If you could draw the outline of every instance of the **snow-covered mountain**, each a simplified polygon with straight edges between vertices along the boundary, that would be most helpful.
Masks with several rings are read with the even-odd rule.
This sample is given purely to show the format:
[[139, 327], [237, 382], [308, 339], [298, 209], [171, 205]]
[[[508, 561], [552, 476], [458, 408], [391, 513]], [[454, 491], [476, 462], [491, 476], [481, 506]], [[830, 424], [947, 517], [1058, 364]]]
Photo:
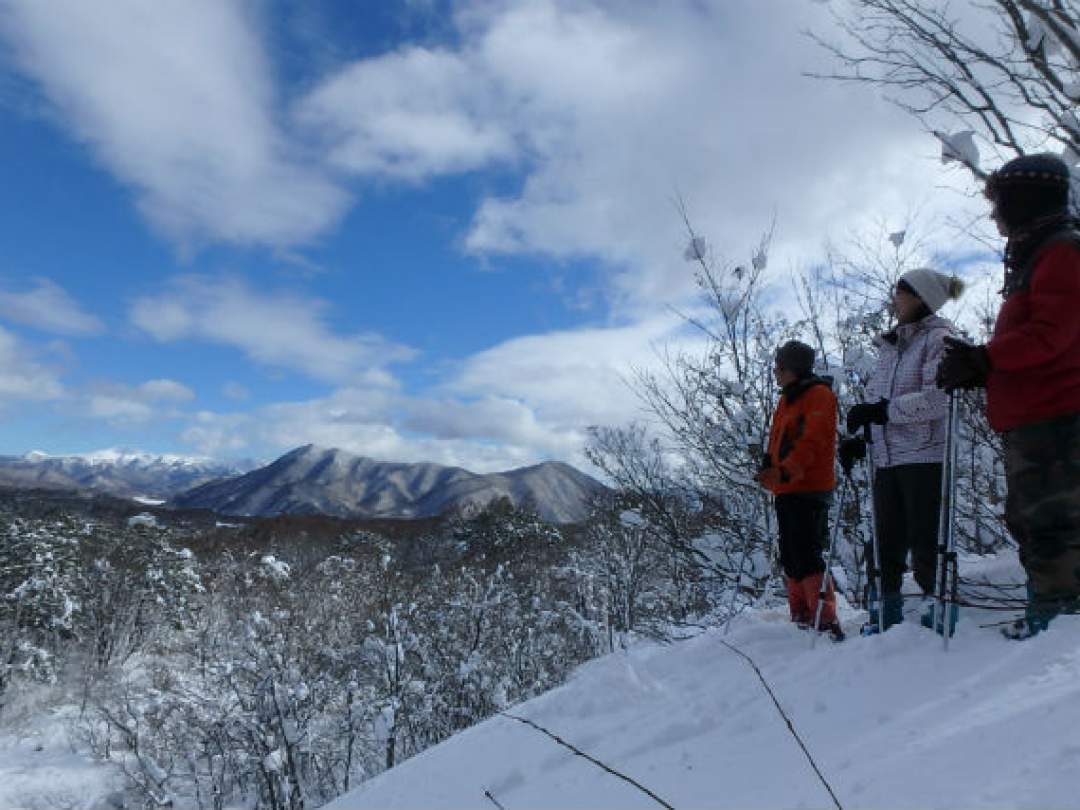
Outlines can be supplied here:
[[480, 475], [463, 469], [432, 464], [411, 464], [380, 462], [340, 450], [307, 445], [286, 454], [269, 465], [234, 478], [205, 484], [175, 497], [171, 503], [179, 507], [211, 509], [222, 514], [257, 516], [318, 513], [341, 517], [389, 517], [412, 518], [435, 516], [458, 504], [480, 506], [500, 497], [507, 497], [516, 504], [533, 504], [544, 518], [556, 522], [571, 522], [583, 519], [586, 497], [603, 485], [565, 463], [549, 462], [508, 472]]
[[[875, 638], [852, 635], [841, 645], [821, 641], [811, 650], [809, 635], [788, 622], [785, 608], [754, 610], [735, 621], [728, 636], [719, 627], [677, 644], [640, 643], [582, 666], [567, 684], [509, 710], [515, 716], [528, 719], [652, 791], [669, 806], [681, 808], [1077, 808], [1077, 757], [1080, 750], [1080, 616], [1060, 616], [1047, 632], [1025, 642], [1006, 641], [997, 631], [1000, 612], [965, 609], [948, 653], [939, 637], [910, 620]], [[332, 801], [324, 810], [487, 807], [492, 808], [658, 808], [659, 802], [527, 725], [500, 715], [459, 733]], [[833, 801], [749, 663], [727, 644], [752, 657], [837, 798]], [[846, 609], [840, 615], [852, 632], [866, 614]], [[989, 581], [1000, 581], [1004, 566], [992, 566], [979, 573]], [[1019, 574], [1014, 555], [1006, 573]]]
[[166, 454], [160, 455], [111, 449], [81, 455], [55, 456], [36, 451], [20, 456], [0, 456], [0, 486], [87, 489], [127, 498], [167, 500], [176, 494], [212, 480], [241, 474], [253, 468], [253, 463], [227, 464], [207, 458]]

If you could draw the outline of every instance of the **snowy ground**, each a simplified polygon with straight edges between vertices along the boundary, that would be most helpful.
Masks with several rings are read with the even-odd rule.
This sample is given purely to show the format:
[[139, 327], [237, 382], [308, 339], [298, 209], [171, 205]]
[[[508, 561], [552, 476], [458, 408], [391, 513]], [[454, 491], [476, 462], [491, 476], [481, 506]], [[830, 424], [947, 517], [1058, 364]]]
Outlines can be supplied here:
[[96, 762], [87, 755], [78, 752], [79, 744], [72, 737], [70, 729], [77, 709], [71, 706], [59, 708], [43, 705], [37, 701], [48, 694], [43, 690], [22, 697], [5, 711], [4, 721], [0, 728], [0, 808], [8, 810], [100, 810], [113, 806], [110, 802], [120, 785], [119, 775], [112, 769]]
[[[911, 622], [872, 639], [854, 635], [862, 615], [849, 611], [844, 618], [852, 637], [840, 646], [820, 641], [812, 651], [809, 638], [776, 610], [750, 613], [735, 622], [726, 638], [756, 660], [845, 808], [1078, 808], [1080, 797], [1080, 617], [1059, 618], [1048, 633], [1024, 642], [1010, 642], [980, 623], [1000, 621], [1002, 614], [966, 610], [949, 653], [943, 653], [941, 638]], [[749, 665], [721, 644], [722, 632], [715, 630], [671, 646], [644, 644], [585, 665], [567, 685], [513, 709], [650, 788], [673, 807], [813, 808], [834, 806]], [[652, 799], [524, 725], [499, 716], [458, 735], [341, 797], [329, 808], [460, 808], [464, 807], [543, 808], [658, 807]], [[1014, 560], [981, 566], [988, 577], [1018, 576]]]
[[[966, 610], [949, 654], [943, 653], [941, 639], [911, 622], [872, 639], [855, 635], [864, 614], [846, 609], [843, 616], [851, 637], [839, 646], [823, 640], [811, 651], [809, 635], [790, 625], [781, 610], [751, 611], [735, 622], [726, 638], [719, 629], [666, 647], [646, 642], [583, 666], [566, 686], [512, 709], [642, 783], [675, 808], [814, 808], [834, 806], [749, 665], [720, 642], [726, 639], [756, 660], [846, 810], [857, 808], [1080, 808], [1080, 616], [1059, 618], [1046, 634], [1025, 642], [1007, 642], [987, 623], [1000, 621], [1003, 614]], [[337, 810], [372, 808], [551, 808], [658, 807], [651, 799], [530, 728], [506, 718], [493, 718], [406, 762], [329, 805]], [[0, 808], [103, 810], [118, 786], [116, 772], [77, 752], [68, 733], [75, 708], [59, 708], [44, 689], [7, 708], [0, 729]], [[1014, 558], [965, 565], [965, 575], [999, 582], [1020, 577]]]

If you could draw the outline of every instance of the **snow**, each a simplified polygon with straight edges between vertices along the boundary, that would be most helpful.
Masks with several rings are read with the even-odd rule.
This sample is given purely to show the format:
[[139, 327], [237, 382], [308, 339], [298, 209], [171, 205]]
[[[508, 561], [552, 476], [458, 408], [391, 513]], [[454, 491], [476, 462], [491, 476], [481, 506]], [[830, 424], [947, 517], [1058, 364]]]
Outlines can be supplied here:
[[261, 559], [261, 564], [266, 575], [273, 579], [281, 581], [288, 580], [290, 573], [290, 567], [288, 563], [278, 559], [273, 555], [264, 555]]
[[178, 467], [189, 467], [200, 468], [206, 466], [214, 466], [217, 462], [208, 457], [179, 455], [175, 454], [157, 454], [141, 451], [133, 451], [115, 448], [110, 448], [83, 454], [76, 454], [67, 457], [80, 459], [92, 465], [162, 465]]
[[689, 241], [684, 251], [683, 257], [685, 261], [698, 262], [704, 260], [707, 255], [707, 245], [706, 240], [702, 237], [692, 237]]
[[165, 500], [142, 496], [134, 496], [132, 500], [143, 505], [152, 506], [159, 506], [165, 504]]
[[933, 133], [940, 139], [942, 145], [941, 162], [945, 164], [958, 161], [969, 167], [978, 167], [980, 160], [979, 150], [974, 140], [974, 131], [968, 130], [949, 135], [951, 134], [938, 132]]
[[33, 707], [15, 705], [5, 708], [3, 725], [0, 729], [0, 808], [69, 808], [73, 810], [95, 810], [112, 806], [110, 799], [121, 787], [122, 781], [116, 770], [98, 763], [89, 756], [79, 752], [71, 736], [70, 729], [77, 713], [77, 707], [33, 711], [33, 720], [27, 720], [23, 713]]
[[387, 706], [376, 716], [373, 727], [375, 739], [381, 743], [384, 743], [391, 738], [392, 730], [395, 725], [395, 712], [392, 706]]
[[[643, 784], [674, 807], [791, 808], [833, 805], [748, 663], [723, 645], [726, 640], [754, 658], [845, 808], [933, 807], [948, 808], [1076, 808], [1075, 786], [1080, 747], [1080, 616], [1059, 617], [1048, 632], [1025, 642], [1008, 642], [988, 623], [1001, 621], [1001, 613], [966, 611], [947, 654], [939, 637], [910, 620], [879, 637], [861, 638], [855, 633], [863, 615], [841, 606], [849, 641], [815, 645], [777, 609], [752, 611], [734, 621], [727, 637], [719, 628], [671, 645], [641, 643], [583, 666], [566, 685], [512, 709]], [[523, 724], [496, 716], [405, 762], [328, 805], [335, 809], [493, 806], [485, 791], [505, 808], [657, 807], [652, 799]], [[1013, 557], [967, 567], [964, 575], [984, 575], [996, 581], [1019, 574]]]
[[283, 768], [285, 761], [285, 753], [279, 748], [274, 750], [264, 758], [263, 765], [266, 770], [273, 773], [279, 772]]
[[140, 513], [127, 519], [127, 523], [128, 527], [141, 526], [155, 527], [158, 526], [158, 522], [155, 516], [149, 513]]
[[766, 249], [762, 247], [754, 253], [751, 261], [754, 269], [760, 271], [766, 269], [768, 262], [768, 255]]

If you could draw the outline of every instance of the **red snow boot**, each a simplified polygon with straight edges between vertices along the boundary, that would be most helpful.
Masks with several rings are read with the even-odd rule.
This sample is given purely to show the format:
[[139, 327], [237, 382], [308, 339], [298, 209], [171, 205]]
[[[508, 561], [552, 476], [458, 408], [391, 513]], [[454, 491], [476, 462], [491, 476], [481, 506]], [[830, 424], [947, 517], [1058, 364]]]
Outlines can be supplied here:
[[813, 621], [813, 615], [810, 605], [806, 599], [805, 592], [800, 581], [785, 576], [791, 621], [803, 627], [808, 627]]
[[[807, 576], [799, 582], [804, 594], [804, 599], [808, 606], [810, 618], [810, 623], [813, 623], [817, 608], [824, 572]], [[819, 629], [831, 628], [835, 625], [839, 627], [837, 619], [835, 593], [831, 577], [830, 577], [827, 585], [827, 589], [822, 604]]]

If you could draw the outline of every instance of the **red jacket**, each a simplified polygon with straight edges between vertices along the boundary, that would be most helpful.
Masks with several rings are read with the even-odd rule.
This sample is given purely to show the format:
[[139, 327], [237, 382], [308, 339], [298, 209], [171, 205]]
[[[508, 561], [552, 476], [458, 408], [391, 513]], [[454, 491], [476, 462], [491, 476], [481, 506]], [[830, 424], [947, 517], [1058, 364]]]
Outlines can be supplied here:
[[836, 488], [834, 461], [836, 450], [837, 414], [837, 400], [828, 382], [818, 378], [811, 378], [787, 385], [773, 416], [768, 445], [768, 456], [772, 466], [779, 466], [783, 481], [770, 489], [776, 494], [795, 492], [826, 492]]
[[998, 315], [992, 339], [987, 346], [992, 368], [987, 380], [987, 416], [992, 427], [1000, 432], [1059, 416], [1080, 412], [1080, 246], [1073, 242], [1057, 241], [1044, 248], [1035, 261], [1028, 286], [1013, 293], [1006, 298]]

